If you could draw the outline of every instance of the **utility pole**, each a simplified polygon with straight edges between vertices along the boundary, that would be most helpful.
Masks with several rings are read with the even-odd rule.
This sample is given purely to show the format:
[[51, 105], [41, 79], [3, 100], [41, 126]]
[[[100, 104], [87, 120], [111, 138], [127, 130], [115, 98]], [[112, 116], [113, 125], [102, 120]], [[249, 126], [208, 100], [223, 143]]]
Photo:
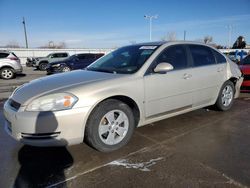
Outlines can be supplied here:
[[24, 28], [25, 40], [26, 44], [26, 48], [28, 48], [28, 43], [27, 36], [26, 27], [25, 18], [23, 16], [23, 21], [22, 21]]
[[186, 30], [184, 30], [184, 42], [186, 39]]
[[149, 15], [144, 15], [145, 20], [146, 19], [149, 19], [149, 38], [151, 42], [152, 40], [152, 21], [153, 19], [157, 19], [158, 17], [158, 15], [151, 16]]

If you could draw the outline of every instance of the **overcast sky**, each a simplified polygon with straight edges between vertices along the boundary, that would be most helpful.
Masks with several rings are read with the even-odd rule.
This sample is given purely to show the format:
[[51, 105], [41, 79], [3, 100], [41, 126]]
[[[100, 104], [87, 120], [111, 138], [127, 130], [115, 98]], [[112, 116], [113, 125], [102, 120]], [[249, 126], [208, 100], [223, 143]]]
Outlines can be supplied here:
[[179, 0], [144, 0], [140, 1], [132, 0], [109, 0], [105, 1], [97, 0], [83, 0], [81, 1], [67, 0], [0, 0], [0, 47], [9, 43], [17, 43], [22, 46], [25, 46], [22, 19], [23, 15], [26, 19], [29, 47], [38, 47], [44, 45], [49, 41], [60, 42], [65, 42], [68, 47], [76, 48], [78, 47], [95, 48], [114, 47], [126, 45], [132, 42], [142, 42], [149, 41], [149, 22], [142, 17], [146, 14], [151, 15], [158, 15], [158, 19], [153, 21], [153, 40], [156, 41], [160, 40], [170, 32], [175, 32], [177, 39], [182, 40], [184, 29], [187, 33], [186, 40], [197, 40], [202, 39], [207, 35], [212, 36], [215, 43], [223, 45], [228, 45], [228, 25], [232, 25], [232, 44], [239, 35], [245, 36], [246, 41], [250, 43], [250, 0]]

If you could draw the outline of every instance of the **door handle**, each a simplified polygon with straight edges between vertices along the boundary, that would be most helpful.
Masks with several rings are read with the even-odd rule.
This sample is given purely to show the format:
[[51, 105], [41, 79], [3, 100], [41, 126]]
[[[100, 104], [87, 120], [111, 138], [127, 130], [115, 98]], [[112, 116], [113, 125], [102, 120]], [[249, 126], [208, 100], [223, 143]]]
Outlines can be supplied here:
[[191, 78], [193, 76], [190, 74], [185, 73], [183, 76], [183, 79], [187, 79], [186, 80]]

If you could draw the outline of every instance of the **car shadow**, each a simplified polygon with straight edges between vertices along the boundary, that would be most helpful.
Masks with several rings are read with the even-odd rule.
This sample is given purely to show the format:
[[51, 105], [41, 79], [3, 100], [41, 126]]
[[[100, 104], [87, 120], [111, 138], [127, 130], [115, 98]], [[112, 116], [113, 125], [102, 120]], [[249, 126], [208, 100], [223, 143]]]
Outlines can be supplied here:
[[[73, 165], [74, 161], [72, 156], [66, 147], [37, 147], [25, 145], [18, 151], [18, 161], [20, 165], [20, 169], [16, 178], [14, 185], [14, 187], [46, 187], [54, 184], [58, 182], [65, 182], [65, 176], [64, 171]], [[43, 133], [54, 132], [57, 130], [58, 124], [53, 112], [41, 112], [37, 117], [36, 124], [36, 128], [35, 133]], [[67, 145], [66, 140], [51, 138], [50, 137], [50, 141], [57, 143], [58, 142], [63, 143]], [[39, 141], [35, 140], [33, 137], [34, 141]]]
[[17, 74], [16, 75], [16, 76], [21, 77], [23, 77], [27, 75], [24, 73], [19, 73]]

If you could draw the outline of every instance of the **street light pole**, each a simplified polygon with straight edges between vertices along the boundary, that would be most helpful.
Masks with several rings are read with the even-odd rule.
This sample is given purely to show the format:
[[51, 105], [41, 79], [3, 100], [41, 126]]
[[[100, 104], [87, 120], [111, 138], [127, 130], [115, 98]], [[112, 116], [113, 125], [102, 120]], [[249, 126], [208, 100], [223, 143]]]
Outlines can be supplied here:
[[186, 30], [184, 30], [184, 42], [186, 39]]
[[144, 15], [144, 18], [149, 20], [149, 37], [151, 42], [152, 40], [152, 21], [153, 19], [157, 19], [158, 17], [158, 15], [151, 16], [149, 15]]
[[26, 48], [28, 48], [28, 43], [27, 36], [26, 27], [25, 18], [23, 16], [23, 21], [22, 21], [24, 28], [25, 40], [26, 44]]
[[227, 27], [228, 29], [228, 48], [232, 47], [231, 46], [231, 45], [232, 31], [233, 27], [230, 23]]

